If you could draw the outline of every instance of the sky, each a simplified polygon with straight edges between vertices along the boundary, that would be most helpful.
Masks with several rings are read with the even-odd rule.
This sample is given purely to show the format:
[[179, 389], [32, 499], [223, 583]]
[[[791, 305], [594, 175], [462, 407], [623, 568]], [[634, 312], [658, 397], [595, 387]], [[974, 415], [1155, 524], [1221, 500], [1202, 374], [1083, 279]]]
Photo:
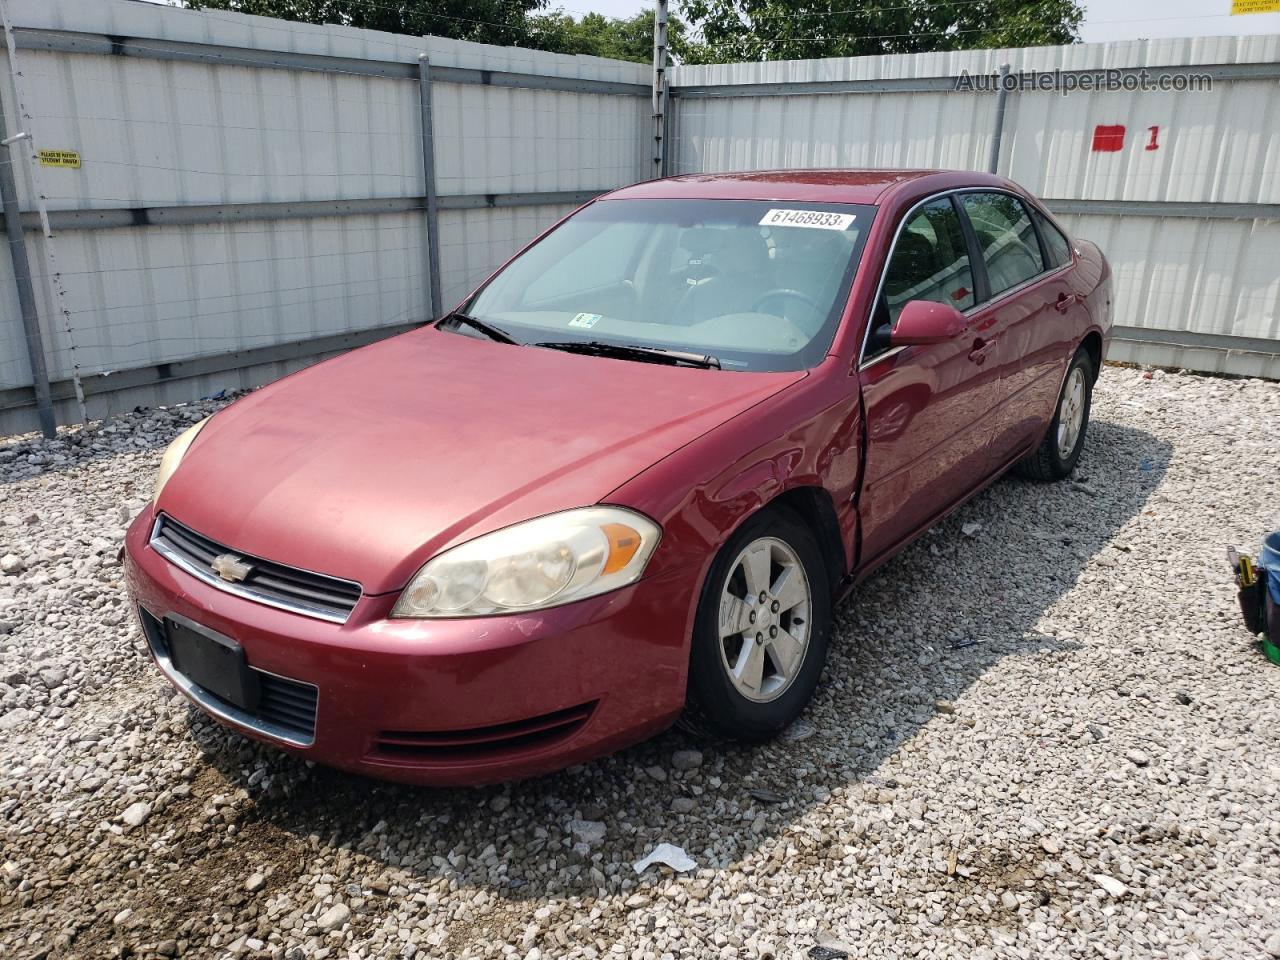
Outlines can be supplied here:
[[[1086, 15], [1081, 31], [1083, 41], [1090, 42], [1146, 38], [1246, 34], [1280, 33], [1280, 13], [1230, 16], [1231, 0], [1084, 0]], [[641, 10], [652, 10], [652, 4], [637, 0], [549, 0], [549, 8], [561, 7], [577, 16], [586, 11], [597, 12], [610, 16], [630, 16]]]

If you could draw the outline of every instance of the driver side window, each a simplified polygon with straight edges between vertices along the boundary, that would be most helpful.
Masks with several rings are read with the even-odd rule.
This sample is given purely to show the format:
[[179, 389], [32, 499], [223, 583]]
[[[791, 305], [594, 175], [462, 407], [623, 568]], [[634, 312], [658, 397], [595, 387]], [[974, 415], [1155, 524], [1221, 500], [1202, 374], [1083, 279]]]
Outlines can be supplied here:
[[928, 202], [911, 213], [900, 229], [884, 277], [883, 292], [872, 316], [873, 330], [866, 352], [866, 359], [889, 348], [889, 336], [893, 326], [906, 303], [912, 300], [926, 300], [950, 304], [962, 311], [973, 306], [975, 302], [973, 274], [961, 222], [950, 197], [942, 197]]

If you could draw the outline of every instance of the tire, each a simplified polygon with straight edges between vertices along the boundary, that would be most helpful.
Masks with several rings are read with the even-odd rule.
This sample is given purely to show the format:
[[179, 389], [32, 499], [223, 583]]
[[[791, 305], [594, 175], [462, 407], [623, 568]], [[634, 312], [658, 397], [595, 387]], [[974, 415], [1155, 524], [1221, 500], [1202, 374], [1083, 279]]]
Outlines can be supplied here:
[[[704, 583], [695, 620], [686, 707], [681, 726], [702, 735], [753, 743], [776, 735], [799, 716], [811, 698], [825, 664], [831, 621], [831, 586], [819, 545], [810, 527], [788, 509], [768, 509], [747, 520], [717, 554]], [[756, 592], [767, 579], [764, 602]], [[747, 629], [740, 635], [733, 630], [739, 625]], [[769, 573], [762, 573], [766, 556]], [[721, 630], [722, 612], [726, 631]]]
[[[1085, 443], [1091, 408], [1092, 389], [1095, 377], [1092, 359], [1082, 347], [1077, 350], [1067, 371], [1053, 417], [1038, 448], [1015, 465], [1014, 471], [1025, 478], [1041, 481], [1058, 481], [1070, 475], [1078, 462]], [[1072, 421], [1078, 421], [1072, 436]]]

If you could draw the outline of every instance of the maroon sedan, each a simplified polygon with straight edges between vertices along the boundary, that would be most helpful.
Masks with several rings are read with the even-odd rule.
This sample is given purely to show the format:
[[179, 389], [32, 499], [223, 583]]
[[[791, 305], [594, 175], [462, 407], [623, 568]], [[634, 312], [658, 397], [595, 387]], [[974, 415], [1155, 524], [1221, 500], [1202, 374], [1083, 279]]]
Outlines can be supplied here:
[[915, 171], [801, 171], [679, 177], [631, 186], [588, 203], [524, 249], [440, 322], [324, 362], [249, 395], [180, 436], [165, 454], [153, 501], [127, 533], [127, 575], [152, 655], [167, 679], [205, 711], [235, 729], [329, 765], [386, 778], [433, 784], [492, 782], [552, 771], [640, 741], [684, 717], [708, 734], [754, 741], [777, 733], [806, 707], [823, 669], [834, 604], [887, 558], [1010, 468], [1041, 481], [1066, 477], [1079, 459], [1112, 317], [1109, 266], [1095, 245], [1071, 239], [1035, 199], [1008, 180], [972, 173]]

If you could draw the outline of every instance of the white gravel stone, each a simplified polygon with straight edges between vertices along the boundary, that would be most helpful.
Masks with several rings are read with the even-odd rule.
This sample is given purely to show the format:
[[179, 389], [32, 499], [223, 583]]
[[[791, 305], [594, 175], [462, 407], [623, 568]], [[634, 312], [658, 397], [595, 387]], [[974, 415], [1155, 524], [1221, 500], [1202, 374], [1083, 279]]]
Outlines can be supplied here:
[[699, 768], [703, 762], [703, 755], [700, 750], [692, 749], [683, 749], [673, 753], [671, 759], [671, 766], [677, 770], [684, 771], [690, 771]]
[[1112, 897], [1120, 897], [1129, 892], [1127, 886], [1122, 882], [1112, 877], [1106, 875], [1098, 874], [1093, 876], [1094, 882]]
[[151, 804], [140, 801], [128, 806], [120, 816], [121, 821], [131, 827], [137, 827], [143, 824], [151, 814], [152, 810]]
[[592, 845], [602, 842], [606, 836], [607, 826], [604, 822], [575, 819], [568, 824], [568, 830], [575, 840], [583, 844]]
[[328, 931], [341, 927], [351, 916], [351, 909], [345, 903], [337, 903], [327, 909], [316, 919], [315, 926], [321, 931]]

